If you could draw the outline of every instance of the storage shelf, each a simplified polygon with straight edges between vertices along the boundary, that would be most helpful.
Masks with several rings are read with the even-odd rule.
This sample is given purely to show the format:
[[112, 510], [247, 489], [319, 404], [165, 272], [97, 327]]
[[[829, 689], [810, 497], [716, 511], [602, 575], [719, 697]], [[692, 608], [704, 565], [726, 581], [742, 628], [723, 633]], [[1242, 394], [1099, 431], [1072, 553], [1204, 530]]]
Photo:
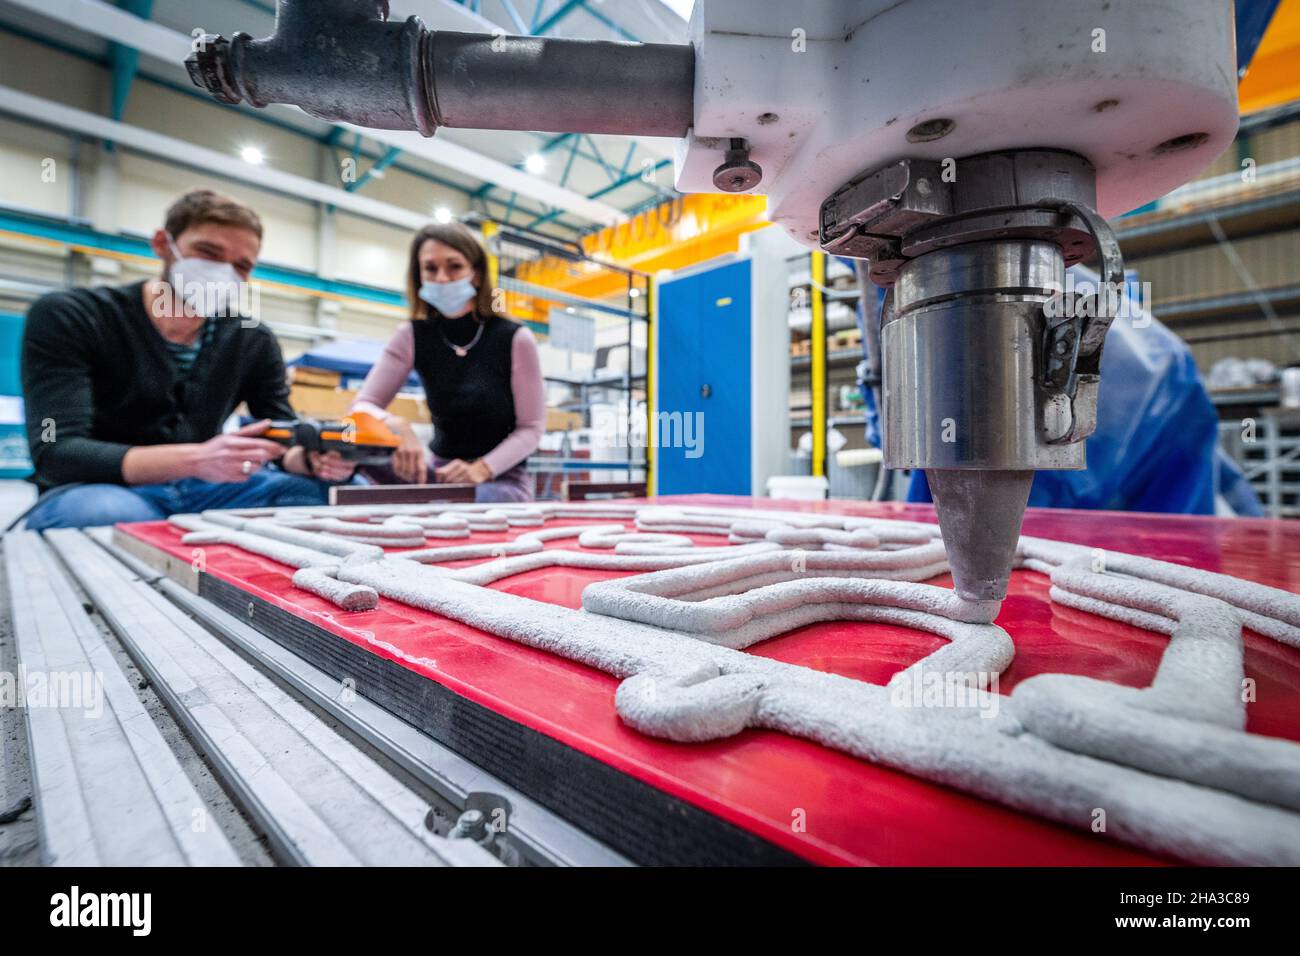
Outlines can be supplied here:
[[[832, 351], [827, 354], [827, 367], [854, 366], [865, 358], [860, 348]], [[811, 356], [791, 356], [791, 371], [808, 369], [811, 364]]]
[[[833, 416], [828, 419], [828, 424], [833, 427], [843, 426], [866, 425], [866, 419], [865, 414], [855, 414], [853, 415]], [[811, 417], [807, 418], [792, 418], [790, 422], [791, 428], [807, 428], [811, 426]]]

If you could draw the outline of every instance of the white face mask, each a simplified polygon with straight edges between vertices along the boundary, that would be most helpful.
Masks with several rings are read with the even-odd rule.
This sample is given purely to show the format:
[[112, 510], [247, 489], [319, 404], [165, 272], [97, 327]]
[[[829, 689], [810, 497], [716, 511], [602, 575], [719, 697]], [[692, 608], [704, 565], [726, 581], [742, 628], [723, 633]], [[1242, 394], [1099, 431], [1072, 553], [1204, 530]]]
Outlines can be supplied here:
[[473, 300], [477, 292], [470, 278], [462, 278], [444, 283], [424, 282], [419, 292], [420, 298], [445, 316], [456, 316]]
[[205, 317], [240, 315], [245, 283], [233, 266], [227, 263], [196, 257], [183, 257], [172, 238], [168, 235], [168, 243], [176, 259], [168, 270], [168, 280], [177, 296], [197, 314]]

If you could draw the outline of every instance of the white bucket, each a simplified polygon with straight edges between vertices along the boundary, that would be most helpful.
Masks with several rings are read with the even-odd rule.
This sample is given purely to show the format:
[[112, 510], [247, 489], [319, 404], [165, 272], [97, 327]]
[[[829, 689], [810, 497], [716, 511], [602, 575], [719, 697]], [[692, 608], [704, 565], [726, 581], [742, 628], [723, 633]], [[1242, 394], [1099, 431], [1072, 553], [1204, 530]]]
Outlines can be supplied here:
[[1281, 370], [1280, 377], [1280, 403], [1282, 407], [1290, 409], [1300, 408], [1300, 367], [1289, 367]]
[[767, 490], [769, 497], [796, 500], [826, 500], [829, 487], [827, 479], [821, 476], [806, 476], [786, 475], [769, 477], [767, 481]]

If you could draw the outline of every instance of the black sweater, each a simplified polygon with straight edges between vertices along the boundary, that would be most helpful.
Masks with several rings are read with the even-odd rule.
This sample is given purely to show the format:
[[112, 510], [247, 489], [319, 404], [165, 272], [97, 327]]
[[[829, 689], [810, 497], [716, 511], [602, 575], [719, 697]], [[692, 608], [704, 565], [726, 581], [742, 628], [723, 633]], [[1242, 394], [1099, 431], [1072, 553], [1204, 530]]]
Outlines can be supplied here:
[[142, 282], [125, 286], [67, 290], [42, 297], [28, 311], [22, 346], [22, 382], [31, 455], [41, 490], [73, 482], [122, 483], [121, 459], [132, 446], [200, 442], [215, 436], [230, 413], [244, 400], [255, 418], [293, 418], [283, 360], [273, 332], [263, 324], [242, 327], [239, 319], [218, 319], [211, 342], [203, 347], [188, 377], [179, 376], [162, 336], [143, 307]]
[[[512, 385], [513, 340], [520, 325], [495, 314], [484, 320], [479, 335], [480, 321], [472, 315], [449, 319], [439, 316], [413, 321], [414, 366], [424, 386], [434, 428], [431, 450], [442, 459], [477, 460], [501, 443], [517, 427]], [[473, 343], [466, 357], [458, 357], [449, 343], [465, 347]]]

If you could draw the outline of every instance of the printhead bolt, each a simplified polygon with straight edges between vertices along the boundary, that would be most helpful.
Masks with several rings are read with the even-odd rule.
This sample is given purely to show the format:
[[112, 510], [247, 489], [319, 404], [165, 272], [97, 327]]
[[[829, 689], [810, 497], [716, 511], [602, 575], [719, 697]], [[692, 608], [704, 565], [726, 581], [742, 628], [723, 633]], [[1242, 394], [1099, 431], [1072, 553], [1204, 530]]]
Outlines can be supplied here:
[[723, 163], [714, 171], [713, 178], [714, 185], [719, 189], [726, 192], [741, 192], [751, 189], [759, 184], [762, 178], [762, 171], [760, 166], [749, 159], [749, 150], [744, 138], [732, 138]]

